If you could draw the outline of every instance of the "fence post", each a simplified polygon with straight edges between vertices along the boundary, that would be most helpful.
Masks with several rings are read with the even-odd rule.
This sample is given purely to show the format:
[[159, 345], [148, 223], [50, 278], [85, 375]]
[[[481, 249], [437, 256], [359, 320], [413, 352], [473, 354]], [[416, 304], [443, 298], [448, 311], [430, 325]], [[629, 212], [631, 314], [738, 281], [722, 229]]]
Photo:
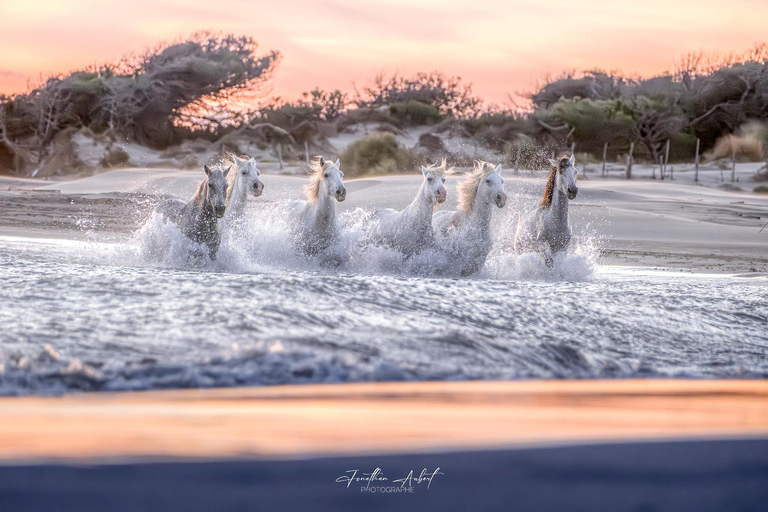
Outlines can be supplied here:
[[661, 173], [661, 179], [663, 180], [665, 177], [667, 172], [667, 168], [669, 156], [670, 146], [670, 140], [668, 139], [666, 143], [665, 153], [664, 158], [663, 167]]
[[732, 166], [731, 183], [735, 182], [736, 159], [736, 151], [735, 146], [732, 142]]
[[308, 145], [308, 141], [305, 140], [304, 143], [305, 154], [305, 158], [307, 163], [310, 163], [310, 159]]
[[700, 138], [697, 138], [696, 145], [695, 167], [695, 171], [694, 182], [698, 182], [699, 167], [700, 157]]
[[600, 174], [604, 177], [605, 176], [606, 168], [607, 151], [608, 147], [607, 141], [604, 145], [603, 155], [602, 166], [602, 174]]
[[626, 178], [629, 179], [631, 178], [632, 164], [632, 160], [634, 148], [635, 143], [631, 141], [629, 154], [627, 159], [626, 174]]
[[283, 168], [283, 162], [282, 147], [281, 143], [278, 143], [277, 148], [278, 155], [279, 161], [279, 169], [282, 170]]

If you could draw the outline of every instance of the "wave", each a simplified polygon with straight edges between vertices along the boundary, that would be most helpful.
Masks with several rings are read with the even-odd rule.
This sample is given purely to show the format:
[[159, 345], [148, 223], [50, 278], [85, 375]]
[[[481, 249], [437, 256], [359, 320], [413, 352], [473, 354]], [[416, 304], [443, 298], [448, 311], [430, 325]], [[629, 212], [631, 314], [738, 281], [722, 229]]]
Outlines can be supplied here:
[[[458, 278], [474, 250], [472, 238], [464, 239], [460, 237], [437, 241], [416, 254], [407, 256], [391, 248], [371, 243], [371, 235], [378, 221], [370, 209], [356, 208], [338, 214], [338, 235], [329, 248], [319, 254], [308, 255], [296, 250], [292, 234], [294, 229], [284, 204], [259, 201], [257, 205], [250, 202], [243, 217], [222, 231], [222, 243], [215, 262], [208, 258], [203, 247], [186, 238], [173, 224], [167, 222], [159, 215], [153, 214], [116, 255], [115, 263], [148, 264], [178, 268], [203, 268], [227, 272], [311, 271], [349, 273], [369, 275], [392, 275]], [[568, 251], [556, 255], [553, 267], [548, 267], [541, 256], [535, 253], [517, 254], [513, 249], [518, 215], [501, 211], [494, 216], [491, 227], [493, 239], [489, 255], [483, 268], [472, 276], [479, 279], [590, 280], [598, 264], [601, 243], [598, 234], [589, 231], [574, 238]]]

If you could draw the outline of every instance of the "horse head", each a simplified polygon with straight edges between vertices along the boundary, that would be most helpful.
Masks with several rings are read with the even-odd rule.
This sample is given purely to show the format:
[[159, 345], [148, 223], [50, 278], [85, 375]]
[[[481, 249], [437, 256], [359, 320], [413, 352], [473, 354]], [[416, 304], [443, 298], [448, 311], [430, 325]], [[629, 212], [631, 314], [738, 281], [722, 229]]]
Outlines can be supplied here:
[[236, 177], [243, 182], [246, 190], [250, 192], [254, 197], [258, 197], [263, 194], [264, 185], [260, 178], [260, 172], [256, 166], [256, 162], [254, 158], [246, 159], [241, 159], [235, 155], [234, 160], [238, 167], [239, 176]]
[[486, 202], [494, 202], [498, 208], [503, 208], [507, 201], [507, 196], [503, 188], [504, 179], [501, 176], [501, 164], [499, 164], [489, 173], [482, 179], [478, 186], [477, 199]]
[[578, 187], [576, 182], [577, 170], [574, 165], [575, 161], [575, 156], [573, 155], [569, 158], [563, 157], [559, 161], [550, 159], [549, 162], [557, 171], [557, 182], [556, 184], [557, 190], [567, 196], [570, 201], [578, 195]]
[[212, 170], [206, 165], [204, 169], [206, 176], [206, 187], [204, 187], [205, 193], [204, 201], [211, 206], [216, 216], [220, 218], [224, 215], [226, 203], [226, 192], [228, 184], [226, 178], [231, 169], [231, 166], [224, 171], [217, 169]]
[[346, 189], [343, 183], [343, 173], [339, 168], [340, 162], [338, 158], [335, 162], [326, 161], [320, 156], [319, 164], [322, 170], [321, 183], [322, 190], [320, 192], [333, 197], [339, 202], [343, 202], [346, 197]]
[[442, 203], [446, 200], [447, 194], [445, 186], [445, 178], [442, 172], [438, 171], [434, 168], [427, 168], [423, 166], [421, 168], [424, 178], [424, 185], [429, 195], [435, 203]]

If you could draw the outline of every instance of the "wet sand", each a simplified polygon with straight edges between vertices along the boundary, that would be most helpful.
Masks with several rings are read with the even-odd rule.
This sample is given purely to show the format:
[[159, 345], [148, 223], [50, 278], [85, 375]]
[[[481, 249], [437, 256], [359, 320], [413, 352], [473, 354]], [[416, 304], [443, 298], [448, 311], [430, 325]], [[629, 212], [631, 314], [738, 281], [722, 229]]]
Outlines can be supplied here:
[[585, 442], [688, 438], [768, 437], [768, 381], [634, 380], [584, 381], [450, 382], [343, 384], [68, 395], [61, 397], [0, 398], [0, 460], [118, 460], [126, 458], [165, 457], [197, 458], [250, 456], [280, 458], [380, 453], [444, 451]]

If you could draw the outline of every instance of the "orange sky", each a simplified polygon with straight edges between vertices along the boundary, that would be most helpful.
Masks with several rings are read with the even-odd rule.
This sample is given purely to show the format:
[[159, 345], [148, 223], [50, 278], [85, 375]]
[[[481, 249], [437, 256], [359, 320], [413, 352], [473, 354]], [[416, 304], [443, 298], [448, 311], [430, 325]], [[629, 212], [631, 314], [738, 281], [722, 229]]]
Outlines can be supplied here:
[[38, 0], [27, 4], [5, 0], [0, 3], [0, 92], [24, 92], [27, 80], [110, 60], [165, 40], [173, 40], [204, 28], [254, 36], [263, 49], [279, 49], [284, 57], [274, 81], [272, 94], [292, 98], [313, 87], [351, 89], [353, 83], [364, 83], [378, 72], [439, 70], [474, 83], [474, 91], [488, 101], [503, 102], [507, 93], [527, 89], [547, 72], [555, 74], [565, 69], [621, 69], [628, 73], [646, 75], [672, 68], [674, 58], [689, 50], [741, 51], [768, 38], [764, 30], [768, 12], [767, 0], [511, 0], [501, 1], [479, 0], [338, 0], [334, 1], [288, 0], [255, 1], [244, 0]]

